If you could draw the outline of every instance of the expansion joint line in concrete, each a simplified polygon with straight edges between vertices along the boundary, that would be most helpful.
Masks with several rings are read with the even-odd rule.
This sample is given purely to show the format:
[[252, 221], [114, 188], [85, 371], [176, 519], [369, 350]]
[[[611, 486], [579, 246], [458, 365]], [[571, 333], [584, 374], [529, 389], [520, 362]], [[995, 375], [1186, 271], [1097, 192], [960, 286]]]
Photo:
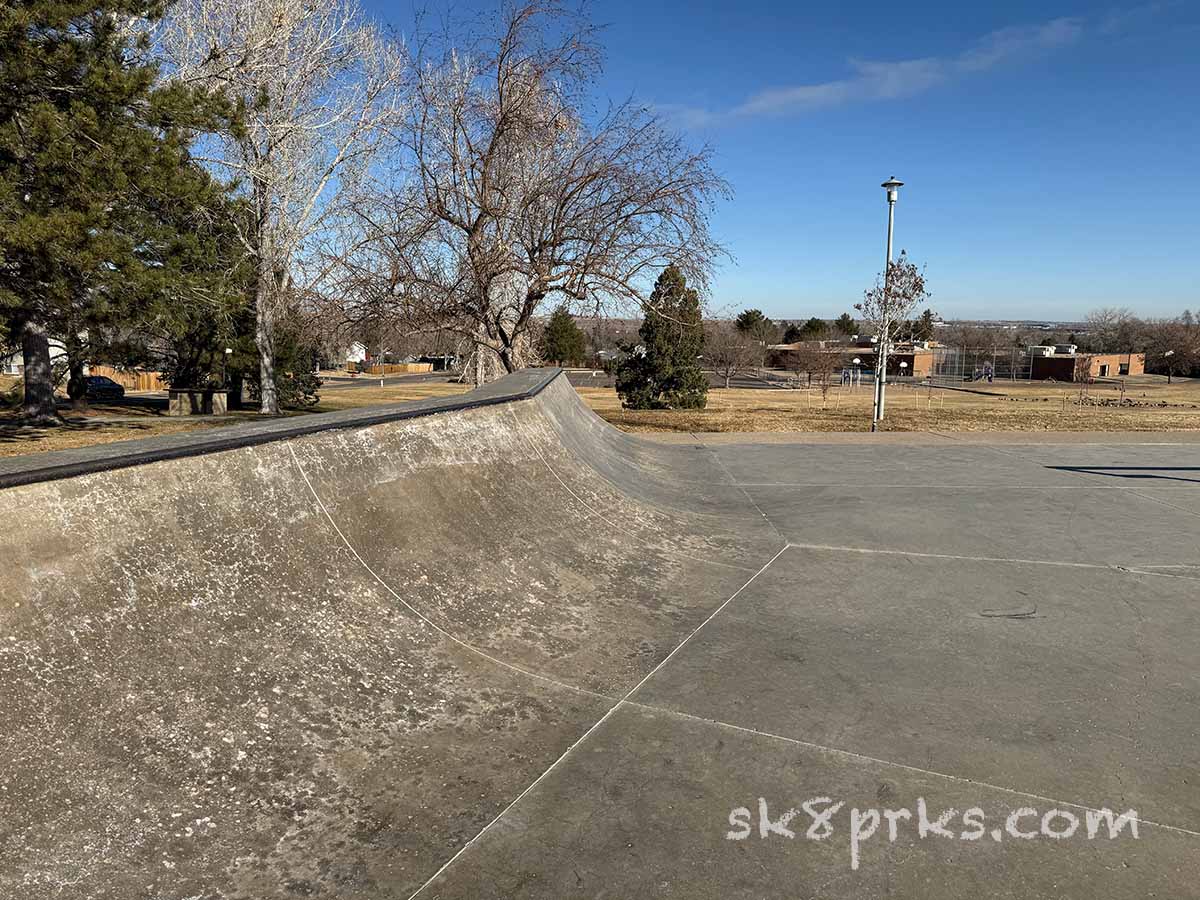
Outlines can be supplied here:
[[1155, 497], [1145, 494], [1135, 489], [1129, 489], [1134, 495], [1153, 503], [1176, 510], [1192, 517], [1200, 518], [1200, 513]]
[[293, 446], [289, 442], [288, 446], [298, 471], [318, 507], [342, 543], [368, 574], [396, 600], [423, 623], [448, 640], [472, 654], [509, 671], [570, 691], [611, 701], [610, 696], [556, 680], [547, 676], [515, 665], [498, 658], [454, 635], [411, 604], [391, 587], [359, 553], [344, 534], [318, 494], [303, 468]]
[[[1075, 484], [1065, 485], [974, 483], [970, 484], [946, 483], [928, 484], [908, 483], [818, 482], [737, 482], [740, 488], [832, 488], [836, 489], [851, 488], [866, 490], [887, 489], [910, 490], [960, 490], [1034, 491], [1041, 492], [1064, 491], [1121, 491], [1137, 493], [1138, 488], [1127, 485], [1097, 484]], [[1181, 486], [1180, 490], [1200, 492], [1200, 482], [1194, 486]]]
[[[808, 750], [848, 760], [899, 769], [921, 775], [1052, 804], [1056, 807], [1066, 807], [1087, 812], [1103, 813], [1099, 808], [1018, 789], [1011, 788], [972, 778], [950, 774], [786, 736], [687, 713], [678, 710], [627, 700], [628, 706], [650, 712], [704, 724], [778, 742], [782, 742]], [[1200, 837], [1200, 831], [1137, 817], [1136, 821], [1140, 824], [1193, 837]]]
[[780, 539], [784, 541], [786, 550], [787, 539], [772, 520], [768, 517], [742, 484], [738, 482], [720, 457], [716, 450], [709, 446], [702, 443], [699, 445], [709, 452], [716, 463], [729, 480], [730, 484], [737, 487], [746, 499]]
[[631, 698], [699, 633], [776, 561], [789, 547], [784, 546], [743, 584], [711, 613], [650, 671], [618, 700], [535, 779], [475, 835], [468, 841], [420, 886], [407, 899], [414, 900], [445, 872], [567, 759], [580, 746], [623, 706], [631, 704]]
[[1168, 577], [1186, 577], [1151, 571], [1146, 567], [1054, 560], [977, 556], [923, 552], [898, 549], [872, 548], [792, 542], [787, 547], [804, 550], [871, 555], [878, 555], [974, 562], [999, 563], [1113, 571], [1129, 574]]
[[[1194, 511], [1143, 493], [1134, 487], [1131, 486], [1127, 488], [1132, 494], [1145, 500], [1183, 513], [1192, 517], [1200, 518], [1200, 514]], [[1090, 482], [1089, 473], [1072, 469], [1067, 469], [1068, 474], [1074, 475], [1084, 479]]]
[[[1134, 486], [1124, 486], [1125, 490], [1149, 502], [1176, 510], [1192, 517], [1200, 518], [1200, 514], [1194, 511], [1143, 493]], [[1090, 485], [1094, 484], [1089, 475], [1098, 473], [1094, 472], [1079, 471], [1071, 468], [1064, 469], [1068, 474], [1083, 478]], [[1010, 453], [1020, 458], [1019, 454]], [[997, 452], [1007, 452], [998, 449]], [[1189, 489], [1186, 484], [1183, 489]], [[1058, 471], [1064, 471], [1061, 467]]]

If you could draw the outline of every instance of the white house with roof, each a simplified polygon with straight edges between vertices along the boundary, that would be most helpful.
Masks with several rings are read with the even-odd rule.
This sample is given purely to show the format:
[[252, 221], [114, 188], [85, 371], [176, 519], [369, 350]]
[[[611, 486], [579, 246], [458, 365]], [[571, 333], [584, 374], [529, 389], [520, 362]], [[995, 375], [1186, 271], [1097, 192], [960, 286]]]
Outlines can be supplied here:
[[[6, 357], [0, 357], [0, 374], [22, 376], [24, 367], [22, 351], [18, 349]], [[55, 339], [49, 339], [49, 346], [52, 365], [66, 362], [66, 351], [62, 342]]]

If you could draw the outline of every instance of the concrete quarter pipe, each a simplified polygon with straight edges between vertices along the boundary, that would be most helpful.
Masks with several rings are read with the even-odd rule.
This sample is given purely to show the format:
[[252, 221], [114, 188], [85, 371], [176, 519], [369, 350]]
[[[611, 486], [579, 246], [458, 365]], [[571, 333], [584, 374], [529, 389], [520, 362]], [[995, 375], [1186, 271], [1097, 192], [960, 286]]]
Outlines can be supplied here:
[[[0, 896], [40, 898], [967, 896], [1200, 896], [1200, 796], [1196, 650], [1200, 485], [1140, 484], [1135, 498], [1098, 471], [1114, 452], [1084, 448], [1023, 454], [976, 448], [889, 448], [882, 468], [878, 448], [662, 446], [613, 431], [582, 405], [564, 377], [552, 370], [520, 373], [464, 401], [304, 419], [13, 461], [1, 466], [0, 801]], [[1137, 806], [1138, 839], [1008, 840], [1002, 811], [1068, 809], [1079, 816]], [[917, 799], [955, 811], [953, 836], [879, 833], [849, 852], [849, 807], [916, 807]], [[1133, 526], [1115, 539], [1093, 516], [1131, 500], [1156, 513], [1156, 529]], [[812, 816], [793, 808], [816, 796], [844, 802], [827, 841], [805, 837]], [[926, 498], [947, 491], [941, 523], [898, 524], [924, 477]], [[960, 810], [982, 806], [1003, 833], [964, 843]], [[1009, 506], [1041, 519], [1033, 533], [1008, 527]], [[874, 515], [868, 496], [892, 491], [883, 516]], [[972, 524], [983, 502], [993, 523], [985, 535]], [[740, 808], [753, 823], [739, 838]]]

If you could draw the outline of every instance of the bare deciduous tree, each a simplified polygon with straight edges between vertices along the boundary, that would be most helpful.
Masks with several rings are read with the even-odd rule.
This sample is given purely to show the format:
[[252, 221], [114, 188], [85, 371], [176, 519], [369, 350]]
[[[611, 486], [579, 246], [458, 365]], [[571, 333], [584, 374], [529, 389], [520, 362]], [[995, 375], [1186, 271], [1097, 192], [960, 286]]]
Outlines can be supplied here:
[[1105, 307], [1089, 312], [1086, 318], [1087, 327], [1083, 342], [1088, 350], [1099, 352], [1129, 352], [1139, 341], [1144, 326], [1128, 308]]
[[903, 249], [897, 259], [889, 263], [885, 278], [877, 281], [864, 295], [863, 301], [854, 305], [878, 339], [877, 371], [886, 372], [888, 345], [896, 339], [905, 322], [911, 318], [915, 308], [930, 296], [925, 284], [924, 272], [908, 259]]
[[712, 202], [728, 190], [711, 168], [709, 150], [691, 151], [650, 112], [629, 102], [589, 118], [584, 98], [601, 62], [592, 27], [549, 0], [507, 10], [498, 32], [463, 50], [424, 42], [417, 60], [413, 104], [400, 132], [405, 172], [379, 201], [356, 209], [361, 234], [343, 255], [352, 301], [386, 305], [418, 328], [453, 326], [471, 346], [473, 380], [480, 382], [530, 364], [535, 351], [529, 334], [534, 314], [551, 295], [582, 313], [640, 307], [659, 271], [673, 262], [692, 284], [703, 286], [721, 249], [707, 229]]
[[305, 247], [363, 182], [401, 110], [403, 81], [408, 69], [404, 53], [364, 20], [353, 0], [180, 0], [170, 6], [159, 37], [172, 77], [225, 94], [237, 107], [237, 116], [226, 133], [205, 140], [202, 154], [217, 171], [240, 185], [251, 203], [252, 219], [241, 238], [256, 267], [256, 343], [259, 350], [262, 412], [278, 413], [274, 366], [275, 318], [288, 301]]
[[835, 376], [839, 377], [844, 366], [843, 351], [837, 347], [824, 347], [821, 341], [800, 342], [797, 348], [786, 352], [787, 367], [798, 375], [802, 373], [807, 376], [808, 384], [816, 384], [821, 393], [823, 409], [826, 404], [828, 392], [834, 383]]
[[1200, 325], [1183, 318], [1146, 323], [1146, 370], [1165, 373], [1170, 384], [1174, 376], [1189, 374], [1200, 365]]
[[722, 320], [708, 322], [705, 327], [704, 362], [719, 377], [723, 379], [725, 388], [729, 388], [733, 377], [749, 368], [756, 355], [756, 350], [749, 338], [731, 322]]
[[863, 301], [854, 306], [860, 312], [865, 323], [872, 326], [873, 333], [882, 339], [895, 340], [898, 331], [911, 316], [916, 307], [931, 295], [926, 290], [924, 274], [915, 264], [908, 261], [905, 251], [901, 251], [899, 258], [889, 264], [886, 280], [877, 279], [875, 285], [864, 293]]

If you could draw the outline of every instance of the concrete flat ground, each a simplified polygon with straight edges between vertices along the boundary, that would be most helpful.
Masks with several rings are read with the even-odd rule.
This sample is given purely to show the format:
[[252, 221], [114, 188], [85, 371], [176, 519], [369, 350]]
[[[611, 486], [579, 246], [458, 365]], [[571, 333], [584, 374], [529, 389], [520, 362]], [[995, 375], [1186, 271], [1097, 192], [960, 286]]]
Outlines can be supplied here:
[[[770, 525], [776, 554], [426, 888], [430, 897], [1161, 897], [1200, 897], [1200, 445], [1004, 447], [779, 446], [732, 443], [709, 449], [717, 466]], [[1139, 837], [1110, 838], [1105, 825], [1089, 840], [1088, 814], [1136, 810]], [[824, 840], [804, 836], [816, 820], [802, 806], [814, 798], [818, 814], [841, 802]], [[950, 811], [948, 833], [919, 836], [922, 797], [931, 822]], [[884, 809], [911, 813], [890, 838]], [[1042, 817], [1057, 808], [1046, 829], [1077, 832], [1061, 840], [1042, 834]], [[798, 809], [785, 834], [761, 828]], [[852, 854], [851, 811], [866, 834]], [[962, 814], [976, 807], [984, 826], [965, 828]]]
[[1038, 446], [1069, 444], [1169, 446], [1200, 443], [1200, 432], [1182, 431], [1168, 433], [1093, 431], [1040, 431], [943, 432], [917, 430], [913, 431], [885, 431], [874, 433], [867, 431], [841, 432], [798, 431], [782, 432], [643, 432], [638, 435], [647, 440], [667, 444], [820, 444], [829, 445], [856, 444], [875, 446], [896, 444], [913, 445], [935, 445], [964, 444], [1008, 447], [1029, 445]]
[[1200, 898], [1200, 443], [1161, 436], [1139, 443], [872, 442], [653, 442], [616, 432], [587, 411], [561, 376], [532, 400], [0, 491], [0, 514], [24, 527], [5, 538], [4, 633], [0, 650], [3, 792], [15, 813], [0, 824], [0, 894], [36, 897], [742, 898], [1071, 898]]

